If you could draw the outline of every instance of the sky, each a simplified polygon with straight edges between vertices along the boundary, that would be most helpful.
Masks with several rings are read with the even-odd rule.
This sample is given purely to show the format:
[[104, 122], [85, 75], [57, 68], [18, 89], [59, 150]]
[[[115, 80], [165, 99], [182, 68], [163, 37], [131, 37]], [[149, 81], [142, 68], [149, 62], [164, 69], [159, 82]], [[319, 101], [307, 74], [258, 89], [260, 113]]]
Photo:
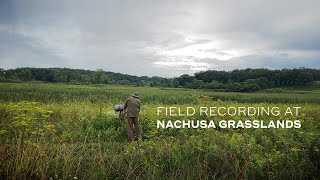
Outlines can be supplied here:
[[173, 77], [208, 70], [227, 70], [249, 68], [265, 68], [274, 69], [306, 67], [311, 68], [320, 68], [320, 1], [302, 0], [236, 0], [232, 1], [198, 0], [120, 0], [22, 0], [0, 0], [0, 68], [8, 69], [20, 67], [62, 67], [93, 70], [100, 69], [109, 71], [141, 76], [152, 76]]

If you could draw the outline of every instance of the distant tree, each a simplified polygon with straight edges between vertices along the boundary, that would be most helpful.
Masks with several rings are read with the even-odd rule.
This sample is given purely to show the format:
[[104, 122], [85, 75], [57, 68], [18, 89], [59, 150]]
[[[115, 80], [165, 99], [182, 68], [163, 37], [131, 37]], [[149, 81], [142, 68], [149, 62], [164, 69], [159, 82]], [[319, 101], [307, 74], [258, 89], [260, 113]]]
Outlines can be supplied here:
[[30, 69], [25, 69], [21, 70], [18, 74], [18, 78], [23, 81], [30, 81], [32, 77], [32, 74]]
[[232, 91], [239, 92], [243, 91], [243, 85], [241, 83], [237, 82], [232, 82], [234, 83], [230, 83], [227, 85], [227, 89], [230, 89]]
[[[30, 71], [31, 69], [32, 75], [32, 79], [34, 80], [48, 82], [54, 82], [54, 71], [52, 69], [46, 68], [31, 68]], [[20, 71], [24, 69], [28, 69], [30, 68], [21, 68]]]
[[93, 74], [92, 80], [92, 84], [106, 84], [108, 80], [107, 81], [107, 77], [105, 73], [102, 69], [100, 69], [96, 70]]
[[140, 80], [138, 84], [138, 86], [143, 87], [148, 85], [145, 80]]
[[171, 87], [178, 88], [180, 85], [179, 81], [177, 79], [173, 79], [171, 82]]
[[192, 82], [188, 83], [187, 83], [186, 87], [189, 88], [195, 89], [199, 89], [203, 88], [204, 84], [205, 83], [201, 80], [194, 79]]
[[269, 87], [269, 83], [267, 77], [260, 77], [256, 79], [255, 78], [255, 83], [261, 87], [261, 89], [265, 89]]
[[[89, 76], [86, 75], [82, 75], [80, 80], [77, 82], [80, 82], [84, 84], [91, 84], [91, 80]], [[108, 82], [109, 84], [109, 81]]]
[[191, 83], [194, 79], [195, 78], [187, 74], [183, 74], [185, 75], [181, 75], [178, 79], [178, 81], [181, 86], [185, 86], [189, 83]]
[[299, 72], [298, 78], [297, 80], [299, 84], [305, 84], [314, 82], [314, 80], [312, 74], [313, 73], [307, 72], [301, 72], [300, 74]]
[[0, 76], [4, 76], [5, 74], [5, 70], [1, 68], [0, 69]]
[[274, 72], [272, 75], [271, 79], [272, 85], [273, 86], [280, 86], [281, 84], [281, 80], [280, 82], [281, 78], [280, 73], [278, 72]]
[[204, 84], [203, 87], [206, 89], [225, 89], [226, 88], [226, 84], [225, 86], [224, 84], [217, 81], [212, 81], [214, 82]]
[[297, 85], [314, 84], [313, 81], [320, 81], [320, 69], [310, 69], [304, 68], [275, 70], [263, 69], [238, 69], [230, 71], [225, 71], [209, 70], [196, 73], [192, 76], [185, 74], [175, 78], [164, 78], [156, 76], [151, 77], [143, 76], [139, 77], [125, 74], [110, 72], [106, 72], [100, 69], [94, 71], [77, 69], [61, 68], [17, 68], [8, 70], [0, 69], [0, 77], [2, 77], [2, 81], [7, 79], [27, 81], [32, 80], [47, 82], [58, 82], [78, 84], [88, 84], [92, 83], [97, 84], [104, 84], [104, 83], [138, 86], [181, 87], [198, 88], [213, 89], [227, 89], [233, 91], [254, 91], [271, 87]]
[[130, 85], [130, 81], [126, 79], [124, 80], [120, 80], [118, 83], [121, 85]]
[[68, 81], [68, 76], [67, 75], [60, 72], [56, 72], [53, 76], [53, 80], [54, 82], [58, 82], [67, 83]]
[[261, 88], [258, 84], [249, 82], [248, 83], [247, 81], [243, 83], [242, 86], [241, 90], [239, 91], [246, 92], [253, 92], [261, 90]]

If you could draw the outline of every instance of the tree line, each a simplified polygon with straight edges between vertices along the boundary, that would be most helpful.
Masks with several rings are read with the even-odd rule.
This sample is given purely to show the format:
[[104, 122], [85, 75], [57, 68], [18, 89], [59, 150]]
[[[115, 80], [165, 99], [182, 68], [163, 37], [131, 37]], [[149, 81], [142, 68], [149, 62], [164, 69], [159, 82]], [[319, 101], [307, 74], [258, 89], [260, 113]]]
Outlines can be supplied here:
[[230, 71], [224, 71], [210, 70], [196, 73], [192, 76], [186, 74], [173, 78], [166, 78], [155, 76], [151, 77], [143, 76], [135, 76], [124, 74], [104, 71], [100, 69], [95, 71], [79, 69], [59, 68], [17, 68], [15, 69], [7, 69], [9, 70], [0, 69], [0, 81], [5, 82], [32, 81], [38, 81], [56, 83], [83, 84], [105, 84], [124, 85], [139, 86], [162, 87], [182, 87], [196, 89], [209, 89], [221, 91], [252, 92], [274, 87], [291, 86], [300, 86], [313, 85], [315, 81], [320, 81], [320, 70], [304, 68], [293, 69], [271, 70], [263, 68], [259, 69], [238, 69]]

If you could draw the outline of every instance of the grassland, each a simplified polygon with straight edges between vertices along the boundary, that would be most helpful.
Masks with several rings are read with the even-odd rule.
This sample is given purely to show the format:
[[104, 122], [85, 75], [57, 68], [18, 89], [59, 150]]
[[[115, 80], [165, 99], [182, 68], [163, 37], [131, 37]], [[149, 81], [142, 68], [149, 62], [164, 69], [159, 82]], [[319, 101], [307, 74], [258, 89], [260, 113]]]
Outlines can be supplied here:
[[[257, 93], [212, 92], [200, 90], [138, 87], [99, 85], [76, 85], [33, 83], [0, 83], [0, 179], [155, 179], [320, 179], [320, 89], [297, 90], [283, 89], [275, 89]], [[195, 107], [206, 106], [277, 106], [284, 110], [287, 106], [302, 106], [300, 118], [302, 125], [301, 129], [156, 129], [156, 122], [159, 118], [156, 114], [156, 106], [191, 106]], [[113, 110], [113, 105], [123, 103], [128, 96], [134, 91], [138, 91], [141, 96], [142, 106], [140, 119], [144, 140], [140, 142], [126, 143], [126, 123], [117, 121], [117, 115]], [[194, 119], [211, 119], [207, 117], [195, 116]], [[275, 119], [271, 117], [264, 117], [265, 121]], [[242, 117], [233, 117], [239, 119]]]

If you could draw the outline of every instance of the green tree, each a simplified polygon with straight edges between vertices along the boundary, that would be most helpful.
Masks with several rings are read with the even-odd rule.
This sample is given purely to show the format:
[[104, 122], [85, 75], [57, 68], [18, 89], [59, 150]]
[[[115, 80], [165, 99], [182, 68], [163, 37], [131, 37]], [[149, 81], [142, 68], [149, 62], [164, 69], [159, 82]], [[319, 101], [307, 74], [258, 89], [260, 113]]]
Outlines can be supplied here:
[[206, 89], [224, 89], [225, 87], [225, 85], [224, 84], [217, 81], [212, 81], [214, 82], [204, 84], [203, 88], [204, 87]]
[[195, 89], [199, 89], [203, 88], [204, 84], [205, 83], [201, 80], [194, 79], [192, 82], [188, 83], [186, 87], [189, 88]]
[[107, 77], [105, 73], [102, 69], [100, 69], [96, 70], [93, 74], [92, 81], [93, 84], [106, 84], [108, 82]]
[[5, 70], [1, 68], [0, 69], [0, 77], [5, 75]]
[[305, 84], [314, 82], [314, 80], [312, 74], [313, 73], [307, 72], [302, 72], [298, 75], [298, 79], [297, 80], [299, 84]]
[[191, 83], [194, 79], [195, 78], [187, 74], [183, 74], [185, 75], [181, 75], [178, 79], [179, 82], [181, 86], [185, 86], [189, 83]]
[[124, 80], [120, 80], [118, 83], [121, 85], [130, 85], [130, 81], [126, 79]]
[[139, 86], [143, 87], [148, 85], [145, 80], [140, 80], [138, 84], [138, 86]]
[[173, 79], [171, 83], [171, 87], [172, 87], [176, 88], [180, 86], [180, 84], [178, 80], [174, 79]]
[[30, 81], [32, 77], [32, 74], [30, 69], [24, 69], [19, 72], [18, 73], [18, 78], [23, 81]]

